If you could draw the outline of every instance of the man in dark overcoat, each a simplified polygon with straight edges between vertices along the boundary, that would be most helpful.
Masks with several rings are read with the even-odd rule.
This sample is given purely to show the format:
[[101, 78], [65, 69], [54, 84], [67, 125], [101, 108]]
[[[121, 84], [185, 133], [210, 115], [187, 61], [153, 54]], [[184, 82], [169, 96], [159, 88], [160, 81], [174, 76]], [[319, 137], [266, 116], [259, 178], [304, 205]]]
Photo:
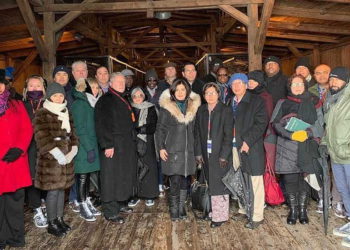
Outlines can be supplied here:
[[102, 209], [106, 219], [118, 223], [123, 223], [124, 219], [118, 215], [125, 201], [134, 195], [136, 180], [136, 169], [137, 163], [134, 129], [134, 124], [135, 118], [131, 106], [125, 96], [125, 78], [120, 72], [111, 74], [110, 83], [110, 87], [107, 93], [100, 98], [96, 105], [95, 110], [96, 134], [102, 151], [101, 156], [101, 191]]

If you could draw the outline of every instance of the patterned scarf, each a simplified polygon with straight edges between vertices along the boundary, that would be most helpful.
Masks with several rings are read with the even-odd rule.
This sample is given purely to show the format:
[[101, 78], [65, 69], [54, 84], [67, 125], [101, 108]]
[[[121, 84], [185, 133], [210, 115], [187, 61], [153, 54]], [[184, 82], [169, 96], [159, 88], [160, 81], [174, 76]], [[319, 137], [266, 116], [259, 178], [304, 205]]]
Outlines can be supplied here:
[[10, 95], [9, 89], [8, 91], [7, 89], [1, 94], [0, 95], [0, 114], [3, 114], [8, 108], [8, 99]]

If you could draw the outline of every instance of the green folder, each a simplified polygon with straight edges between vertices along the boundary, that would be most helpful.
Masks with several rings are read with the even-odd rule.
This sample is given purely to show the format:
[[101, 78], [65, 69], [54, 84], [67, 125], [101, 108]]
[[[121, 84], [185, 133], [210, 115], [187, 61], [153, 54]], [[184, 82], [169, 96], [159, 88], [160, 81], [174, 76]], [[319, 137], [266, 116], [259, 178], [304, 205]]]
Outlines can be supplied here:
[[295, 117], [292, 117], [289, 121], [285, 127], [285, 129], [291, 132], [293, 132], [301, 130], [305, 130], [311, 126], [310, 124], [303, 121]]

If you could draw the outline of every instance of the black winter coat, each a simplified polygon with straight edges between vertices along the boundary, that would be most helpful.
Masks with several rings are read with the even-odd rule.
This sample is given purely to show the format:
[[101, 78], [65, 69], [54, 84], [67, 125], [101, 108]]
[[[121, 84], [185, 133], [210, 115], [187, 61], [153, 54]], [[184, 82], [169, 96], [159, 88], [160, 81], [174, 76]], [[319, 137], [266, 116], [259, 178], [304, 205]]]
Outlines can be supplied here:
[[[148, 108], [148, 112], [146, 120], [146, 124], [138, 128], [139, 134], [146, 134], [147, 142], [142, 141], [139, 137], [136, 141], [146, 147], [146, 149], [143, 155], [138, 154], [138, 156], [145, 164], [149, 166], [149, 170], [138, 186], [138, 197], [142, 198], [151, 199], [158, 197], [159, 193], [158, 180], [158, 169], [156, 156], [154, 136], [156, 130], [157, 122], [157, 115], [156, 110], [154, 106]], [[138, 122], [138, 120], [140, 113], [140, 109], [133, 108]]]
[[[103, 202], [114, 201], [124, 201], [135, 195], [136, 179], [136, 167], [137, 163], [136, 152], [136, 146], [134, 126], [130, 110], [126, 100], [122, 97], [121, 98], [114, 94], [116, 92], [110, 88], [108, 92], [99, 99], [95, 107], [95, 121], [96, 133], [98, 141], [102, 150], [100, 159], [101, 161], [101, 168], [100, 172], [101, 180], [101, 197]], [[106, 158], [103, 150], [114, 148], [114, 156], [111, 158]], [[123, 94], [117, 93], [121, 96]]]
[[[256, 176], [263, 175], [265, 171], [265, 156], [263, 142], [264, 133], [265, 133], [268, 122], [264, 100], [260, 96], [252, 94], [249, 92], [246, 93], [238, 105], [236, 116], [234, 120], [234, 124], [236, 136], [236, 145], [239, 150], [242, 146], [244, 140], [249, 146], [249, 152], [241, 154], [242, 166], [242, 170], [252, 176]], [[231, 107], [232, 100], [228, 103]]]
[[[209, 113], [207, 104], [202, 105], [197, 112], [195, 127], [196, 138], [195, 151], [195, 155], [197, 156], [201, 155], [204, 160], [204, 170], [206, 178], [208, 182], [210, 195], [221, 195], [230, 193], [221, 180], [232, 166], [232, 149], [233, 129], [232, 131], [233, 123], [233, 116], [232, 109], [219, 101], [210, 115], [211, 126], [210, 133], [210, 137], [212, 141], [212, 152], [208, 157], [207, 149], [208, 129]], [[227, 167], [223, 168], [219, 166], [219, 158], [229, 161]]]
[[192, 83], [191, 87], [193, 92], [197, 93], [201, 98], [201, 102], [204, 103], [206, 102], [204, 98], [202, 92], [203, 94], [203, 88], [205, 84], [205, 83], [198, 78], [197, 77], [193, 83]]
[[155, 93], [152, 97], [148, 90], [146, 86], [144, 89], [145, 90], [143, 90], [147, 98], [147, 101], [155, 105], [158, 111], [160, 108], [159, 103], [159, 99], [161, 95], [165, 89], [162, 89], [159, 85], [155, 91]]
[[265, 74], [265, 79], [267, 86], [266, 85], [266, 90], [271, 94], [273, 101], [273, 106], [275, 107], [276, 103], [277, 105], [278, 100], [286, 98], [286, 97], [288, 93], [288, 77], [284, 75], [280, 70], [277, 74], [271, 77], [267, 77]]
[[162, 173], [169, 176], [174, 175], [178, 175], [187, 176], [195, 174], [194, 138], [194, 126], [196, 113], [201, 103], [199, 95], [192, 92], [189, 97], [187, 105], [186, 114], [182, 114], [175, 101], [171, 101], [169, 90], [165, 90], [161, 96], [159, 103], [161, 107], [158, 120], [156, 135], [157, 149], [166, 149], [169, 158], [165, 162], [162, 160]]

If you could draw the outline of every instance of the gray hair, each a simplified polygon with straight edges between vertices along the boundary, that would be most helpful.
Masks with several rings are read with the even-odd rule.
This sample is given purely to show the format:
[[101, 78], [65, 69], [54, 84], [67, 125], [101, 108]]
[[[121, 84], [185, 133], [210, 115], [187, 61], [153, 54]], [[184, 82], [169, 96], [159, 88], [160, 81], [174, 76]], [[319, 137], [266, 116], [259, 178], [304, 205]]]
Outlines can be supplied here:
[[122, 76], [125, 80], [125, 76], [120, 72], [113, 72], [110, 76], [110, 82], [113, 82], [115, 80], [113, 79], [119, 76]]
[[73, 72], [74, 70], [74, 68], [78, 65], [84, 65], [87, 70], [87, 65], [85, 61], [78, 60], [78, 61], [73, 62], [72, 67]]

